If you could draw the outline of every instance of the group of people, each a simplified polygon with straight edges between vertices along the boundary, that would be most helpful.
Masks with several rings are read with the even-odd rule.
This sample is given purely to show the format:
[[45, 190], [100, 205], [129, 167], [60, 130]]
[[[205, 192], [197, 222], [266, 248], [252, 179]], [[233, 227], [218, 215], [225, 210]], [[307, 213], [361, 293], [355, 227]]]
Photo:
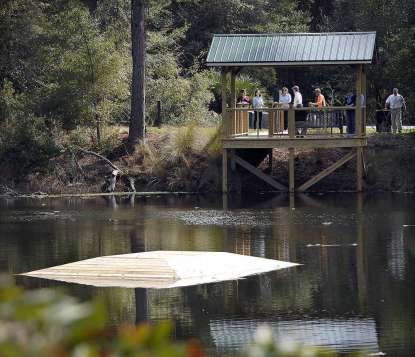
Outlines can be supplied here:
[[[385, 110], [390, 110], [392, 131], [394, 133], [402, 131], [402, 109], [406, 109], [406, 105], [403, 96], [399, 94], [398, 89], [394, 88], [392, 93], [387, 99], [385, 105]], [[298, 85], [294, 85], [292, 88], [294, 98], [293, 99], [287, 87], [283, 87], [279, 92], [279, 99], [276, 103], [282, 106], [283, 109], [288, 109], [291, 105], [295, 108], [303, 108], [303, 99]], [[255, 90], [255, 95], [252, 100], [247, 94], [245, 89], [242, 89], [237, 100], [239, 104], [252, 104], [253, 109], [260, 109], [265, 107], [263, 98], [259, 89]], [[314, 102], [308, 102], [309, 106], [320, 108], [326, 106], [326, 101], [324, 96], [321, 92], [321, 88], [316, 88], [314, 91], [315, 98]], [[355, 110], [348, 110], [346, 114], [347, 122], [347, 134], [355, 134]], [[262, 129], [262, 112], [257, 110], [254, 113], [254, 128]], [[345, 98], [346, 106], [356, 106], [356, 95], [351, 93]], [[286, 129], [288, 122], [287, 113], [285, 110], [284, 115], [284, 129]], [[359, 105], [364, 106], [365, 99], [362, 93]]]
[[[303, 99], [298, 85], [294, 85], [292, 88], [294, 100], [292, 97], [287, 87], [283, 87], [279, 92], [279, 97], [278, 102], [274, 103], [281, 105], [283, 109], [288, 109], [291, 105], [295, 108], [303, 108]], [[259, 109], [264, 108], [264, 101], [260, 91], [258, 88], [255, 92], [255, 95], [252, 100], [247, 94], [245, 89], [242, 89], [239, 96], [237, 100], [238, 104], [252, 104], [253, 109]], [[320, 87], [314, 90], [315, 97], [315, 101], [309, 103], [310, 106], [317, 107], [322, 107], [326, 106], [325, 96], [321, 92]], [[258, 124], [258, 128], [262, 129], [262, 111], [254, 111], [254, 127], [257, 128], [257, 122]], [[285, 110], [284, 115], [284, 129], [286, 129], [288, 122], [287, 113]]]

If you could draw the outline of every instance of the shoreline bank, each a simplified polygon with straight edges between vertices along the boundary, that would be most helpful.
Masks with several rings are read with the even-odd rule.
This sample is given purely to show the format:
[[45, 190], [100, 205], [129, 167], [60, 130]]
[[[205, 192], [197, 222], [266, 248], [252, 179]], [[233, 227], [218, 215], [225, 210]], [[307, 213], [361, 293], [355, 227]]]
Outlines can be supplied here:
[[[161, 152], [162, 140], [155, 135], [146, 144], [146, 148], [141, 148], [133, 154], [119, 154], [111, 161], [118, 166], [122, 167], [135, 182], [136, 191], [134, 195], [162, 195], [166, 194], [211, 193], [221, 193], [221, 161], [220, 150], [210, 154], [204, 145], [194, 145], [173, 160], [166, 159]], [[88, 157], [80, 158], [75, 167], [69, 167], [68, 158], [63, 156], [53, 159], [49, 172], [45, 174], [34, 173], [17, 183], [6, 181], [0, 182], [0, 196], [19, 196], [76, 197], [120, 195], [132, 194], [121, 177], [117, 182], [115, 193], [102, 193], [101, 188], [109, 171], [108, 165], [94, 158]], [[365, 192], [388, 192], [411, 193], [415, 192], [415, 132], [401, 135], [375, 134], [368, 136], [368, 145], [364, 152], [366, 169]], [[297, 187], [344, 155], [350, 149], [322, 149], [298, 150], [295, 154], [295, 183]], [[311, 193], [324, 192], [355, 192], [355, 163], [353, 159], [307, 191]], [[257, 192], [262, 191], [273, 192], [272, 187], [264, 186], [264, 183], [240, 167], [231, 175], [230, 188], [232, 192]], [[273, 149], [272, 172], [268, 156], [259, 167], [271, 174], [273, 178], [283, 184], [287, 184], [288, 174], [287, 151]]]

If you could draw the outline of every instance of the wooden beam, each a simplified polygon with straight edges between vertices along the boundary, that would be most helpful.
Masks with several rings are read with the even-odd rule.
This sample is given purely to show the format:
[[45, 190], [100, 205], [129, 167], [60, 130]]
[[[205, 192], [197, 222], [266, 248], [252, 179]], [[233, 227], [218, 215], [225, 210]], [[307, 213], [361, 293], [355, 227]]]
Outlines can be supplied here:
[[295, 184], [294, 180], [295, 180], [294, 176], [295, 172], [294, 165], [294, 159], [295, 149], [293, 148], [289, 148], [289, 161], [288, 159], [289, 167], [289, 192], [293, 193], [295, 190]]
[[234, 109], [236, 108], [236, 75], [232, 70], [231, 75], [231, 80], [230, 87], [231, 85], [230, 103], [230, 107], [232, 111], [228, 113], [229, 119], [227, 119], [231, 122], [232, 132], [234, 134], [239, 134], [241, 131], [239, 127], [239, 121], [237, 117], [236, 118], [236, 113]]
[[223, 147], [222, 154], [222, 193], [227, 193], [228, 191], [228, 149], [224, 148]]
[[266, 136], [262, 137], [250, 136], [241, 136], [237, 137], [223, 139], [222, 143], [224, 148], [239, 148], [237, 149], [247, 148], [324, 148], [359, 147], [367, 146], [367, 138], [360, 138], [356, 137], [346, 138], [296, 138], [292, 139], [288, 138], [270, 137]]
[[224, 69], [221, 74], [221, 81], [222, 101], [222, 114], [223, 126], [224, 130], [223, 131], [223, 137], [227, 137], [229, 133], [229, 123], [227, 119], [227, 73]]
[[354, 158], [357, 154], [353, 151], [348, 154], [339, 160], [310, 179], [303, 184], [298, 188], [298, 191], [303, 192], [313, 185], [315, 184], [330, 174], [343, 165], [347, 162]]
[[231, 149], [230, 152], [231, 166], [231, 170], [234, 171], [235, 171], [236, 167], [235, 158], [234, 159], [235, 155], [235, 149]]
[[366, 116], [367, 96], [367, 83], [366, 68], [363, 64], [362, 69], [362, 89], [361, 89], [364, 99], [364, 103], [362, 103], [363, 108], [362, 111], [362, 134], [365, 135], [366, 135]]
[[271, 177], [260, 170], [241, 158], [237, 155], [234, 155], [235, 162], [244, 168], [270, 185], [276, 189], [282, 191], [288, 191], [287, 187], [286, 187], [275, 180]]
[[288, 111], [288, 134], [290, 138], [294, 138], [295, 136], [295, 111], [290, 106], [290, 108]]
[[362, 111], [361, 109], [362, 105], [361, 101], [362, 87], [362, 72], [363, 72], [361, 63], [360, 64], [356, 66], [356, 99], [355, 120], [355, 124], [356, 130], [355, 134], [359, 136], [362, 135]]

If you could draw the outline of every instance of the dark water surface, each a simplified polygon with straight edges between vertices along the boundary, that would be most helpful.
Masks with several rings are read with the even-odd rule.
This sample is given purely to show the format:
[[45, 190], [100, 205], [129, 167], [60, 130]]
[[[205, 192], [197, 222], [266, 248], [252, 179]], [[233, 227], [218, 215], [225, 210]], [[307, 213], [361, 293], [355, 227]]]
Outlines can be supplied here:
[[229, 198], [225, 204], [220, 197], [209, 199], [193, 196], [172, 196], [125, 198], [65, 199], [0, 199], [0, 272], [20, 273], [98, 256], [153, 250], [187, 250], [224, 251], [302, 263], [302, 266], [251, 277], [243, 280], [164, 290], [108, 288], [97, 288], [30, 278], [17, 278], [17, 283], [29, 287], [65, 287], [70, 294], [86, 299], [97, 296], [104, 300], [108, 307], [112, 324], [146, 320], [173, 319], [176, 323], [175, 336], [180, 339], [196, 335], [212, 354], [233, 353], [250, 341], [256, 328], [265, 323], [271, 326], [275, 334], [306, 344], [328, 346], [342, 352], [365, 349], [372, 353], [381, 351], [390, 356], [415, 356], [415, 195], [302, 195], [290, 200], [288, 196], [267, 194], [250, 197]]

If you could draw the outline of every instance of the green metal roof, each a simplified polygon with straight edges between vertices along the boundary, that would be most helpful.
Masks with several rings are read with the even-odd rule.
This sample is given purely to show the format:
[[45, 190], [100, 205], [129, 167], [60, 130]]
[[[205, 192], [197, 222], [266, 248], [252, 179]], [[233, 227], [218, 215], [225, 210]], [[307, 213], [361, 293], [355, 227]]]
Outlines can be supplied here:
[[229, 35], [224, 34], [214, 35], [208, 54], [207, 61], [208, 66], [253, 66], [304, 65], [333, 64], [362, 64], [371, 63], [375, 44], [376, 32], [342, 32], [340, 33], [295, 33], [273, 34], [251, 34]]

